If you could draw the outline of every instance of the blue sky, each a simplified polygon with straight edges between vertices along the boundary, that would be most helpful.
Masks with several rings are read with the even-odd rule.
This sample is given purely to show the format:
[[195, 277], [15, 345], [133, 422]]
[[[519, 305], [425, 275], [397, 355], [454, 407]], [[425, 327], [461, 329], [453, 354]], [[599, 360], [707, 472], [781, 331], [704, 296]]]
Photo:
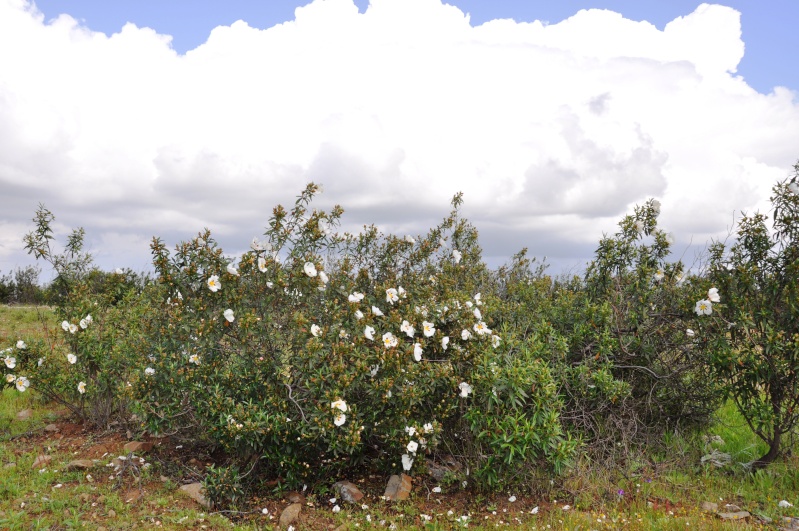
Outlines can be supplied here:
[[[230, 24], [241, 19], [258, 28], [264, 29], [293, 19], [295, 8], [308, 2], [292, 0], [271, 0], [267, 2], [248, 0], [90, 0], [39, 0], [35, 3], [48, 18], [65, 12], [82, 21], [91, 28], [109, 35], [119, 31], [126, 22], [155, 29], [160, 33], [172, 35], [174, 48], [181, 54], [205, 42], [213, 27]], [[799, 69], [792, 57], [799, 48], [799, 3], [795, 0], [729, 0], [717, 3], [735, 8], [741, 13], [742, 38], [746, 44], [746, 51], [737, 72], [761, 93], [769, 93], [775, 85], [780, 85], [799, 90]], [[646, 20], [662, 30], [667, 22], [693, 11], [701, 2], [694, 0], [453, 0], [448, 3], [468, 12], [473, 26], [498, 18], [509, 18], [519, 21], [541, 20], [556, 24], [582, 9], [608, 9], [621, 13], [627, 18], [638, 21]], [[361, 12], [367, 9], [369, 0], [353, 0]]]
[[784, 0], [714, 4], [680, 1], [503, 1], [375, 0], [317, 0], [311, 3], [183, 0], [96, 1], [0, 0], [0, 269], [1, 273], [32, 262], [21, 246], [37, 204], [42, 203], [56, 215], [56, 234], [62, 241], [71, 228], [82, 226], [99, 267], [148, 269], [153, 235], [172, 246], [208, 226], [231, 257], [245, 251], [253, 237], [262, 235], [273, 205], [290, 203], [309, 180], [323, 185], [317, 207], [344, 206], [343, 230], [356, 232], [372, 222], [387, 233], [419, 235], [445, 217], [453, 194], [464, 192], [463, 214], [477, 226], [488, 264], [498, 265], [525, 246], [533, 257], [547, 257], [555, 273], [583, 268], [603, 234], [613, 232], [619, 219], [650, 197], [662, 201], [661, 228], [675, 236], [675, 256], [692, 264], [711, 239], [724, 239], [741, 211], [767, 210], [771, 185], [788, 176], [799, 155], [799, 73], [795, 59], [799, 2]]

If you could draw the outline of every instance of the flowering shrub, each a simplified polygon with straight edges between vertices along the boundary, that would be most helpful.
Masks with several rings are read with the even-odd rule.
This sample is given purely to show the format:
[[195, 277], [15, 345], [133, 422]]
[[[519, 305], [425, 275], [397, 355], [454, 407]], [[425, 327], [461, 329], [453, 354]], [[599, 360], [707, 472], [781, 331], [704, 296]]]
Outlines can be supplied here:
[[[252, 249], [236, 260], [225, 256], [207, 230], [170, 253], [158, 239], [152, 244], [160, 286], [151, 304], [158, 309], [144, 319], [146, 332], [138, 336], [135, 349], [143, 353], [135, 374], [133, 390], [149, 431], [204, 439], [225, 449], [233, 467], [279, 477], [292, 484], [315, 477], [328, 477], [360, 463], [379, 469], [416, 472], [425, 469], [425, 457], [458, 441], [472, 440], [471, 450], [490, 442], [483, 433], [493, 420], [483, 417], [491, 407], [499, 416], [512, 411], [517, 425], [505, 427], [524, 451], [497, 453], [508, 470], [534, 455], [540, 463], [565, 462], [574, 448], [559, 430], [554, 385], [546, 367], [537, 363], [515, 374], [525, 360], [503, 347], [503, 340], [491, 327], [491, 313], [496, 302], [478, 290], [489, 274], [481, 260], [475, 229], [458, 217], [459, 195], [452, 201], [455, 209], [439, 226], [418, 237], [383, 236], [373, 226], [356, 235], [333, 233], [342, 212], [338, 206], [329, 213], [309, 209], [316, 187], [309, 184], [291, 211], [276, 206], [263, 241], [253, 240]], [[489, 468], [494, 462], [473, 452], [465, 458]], [[542, 391], [528, 394], [519, 391], [536, 383]], [[505, 395], [513, 400], [506, 408], [498, 402]]]
[[99, 291], [96, 279], [104, 275], [91, 267], [91, 257], [83, 251], [83, 230], [79, 229], [72, 232], [63, 253], [55, 253], [51, 224], [55, 217], [41, 205], [34, 219], [36, 228], [25, 237], [26, 249], [38, 259], [43, 259], [53, 267], [56, 277], [51, 289], [54, 294], [55, 313], [61, 324], [58, 330], [45, 329], [44, 340], [18, 342], [14, 356], [6, 355], [5, 367], [13, 372], [6, 373], [6, 381], [24, 392], [29, 386], [49, 400], [65, 405], [74, 413], [99, 426], [106, 427], [113, 418], [124, 417], [128, 396], [126, 385], [128, 364], [132, 356], [125, 348], [127, 336], [136, 334], [137, 312], [142, 310], [136, 303], [136, 291], [124, 272], [109, 275]]
[[[728, 384], [729, 394], [754, 433], [769, 445], [769, 451], [753, 463], [754, 468], [764, 468], [779, 455], [782, 441], [793, 433], [799, 420], [799, 279], [799, 169], [797, 163], [793, 178], [774, 186], [771, 200], [773, 207], [773, 227], [769, 232], [764, 214], [744, 215], [738, 223], [736, 241], [728, 248], [724, 243], [716, 242], [710, 249], [709, 278], [718, 289], [709, 291], [705, 299], [697, 303], [697, 313], [708, 315], [705, 321], [707, 339], [704, 344], [715, 373]], [[720, 298], [724, 311], [722, 315], [718, 313]]]
[[668, 262], [672, 237], [658, 228], [659, 202], [651, 200], [621, 220], [617, 234], [602, 239], [584, 277], [552, 278], [546, 275], [543, 264], [534, 269], [523, 253], [516, 256], [511, 264], [500, 270], [502, 293], [501, 317], [511, 335], [526, 343], [538, 358], [547, 362], [564, 400], [562, 422], [588, 442], [595, 453], [612, 457], [617, 449], [627, 450], [631, 444], [640, 444], [676, 425], [701, 424], [714, 412], [720, 397], [720, 388], [711, 377], [703, 352], [695, 347], [696, 339], [687, 331], [699, 328], [694, 308], [695, 279], [687, 279], [681, 261]]

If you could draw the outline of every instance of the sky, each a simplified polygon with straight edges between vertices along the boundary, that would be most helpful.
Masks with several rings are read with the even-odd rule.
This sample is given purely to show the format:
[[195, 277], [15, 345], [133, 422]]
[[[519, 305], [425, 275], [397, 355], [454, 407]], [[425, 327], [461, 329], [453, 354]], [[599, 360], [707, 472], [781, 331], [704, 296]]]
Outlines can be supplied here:
[[242, 0], [102, 1], [0, 0], [0, 274], [33, 263], [21, 241], [40, 202], [56, 215], [56, 235], [62, 242], [71, 228], [82, 226], [99, 268], [149, 269], [149, 243], [155, 235], [172, 246], [208, 227], [230, 256], [246, 251], [252, 238], [262, 235], [274, 205], [292, 203], [308, 181], [323, 185], [316, 207], [344, 206], [344, 229], [357, 231], [366, 223], [399, 235], [423, 233], [447, 215], [453, 194], [464, 192], [463, 214], [477, 226], [487, 262], [497, 266], [524, 246], [532, 256], [547, 257], [553, 273], [582, 270], [604, 233], [614, 233], [618, 219], [652, 196], [662, 202], [661, 227], [675, 235], [675, 257], [690, 260], [713, 238], [726, 238], [740, 212], [767, 211], [771, 185], [789, 176], [799, 156], [799, 69], [792, 58], [799, 47], [799, 3], [792, 0], [759, 2], [733, 0], [720, 4], [634, 0], [537, 1], [337, 0], [251, 2]]

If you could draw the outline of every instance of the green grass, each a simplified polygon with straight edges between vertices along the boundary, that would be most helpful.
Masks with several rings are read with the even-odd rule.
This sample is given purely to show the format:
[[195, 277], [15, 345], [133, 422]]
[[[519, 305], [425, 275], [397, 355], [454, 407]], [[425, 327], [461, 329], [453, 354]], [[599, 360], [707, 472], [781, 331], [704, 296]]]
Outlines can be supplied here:
[[44, 326], [48, 326], [51, 330], [55, 325], [55, 315], [51, 308], [44, 306], [14, 306], [0, 305], [0, 349], [12, 346], [20, 339], [26, 340], [37, 337], [43, 337]]

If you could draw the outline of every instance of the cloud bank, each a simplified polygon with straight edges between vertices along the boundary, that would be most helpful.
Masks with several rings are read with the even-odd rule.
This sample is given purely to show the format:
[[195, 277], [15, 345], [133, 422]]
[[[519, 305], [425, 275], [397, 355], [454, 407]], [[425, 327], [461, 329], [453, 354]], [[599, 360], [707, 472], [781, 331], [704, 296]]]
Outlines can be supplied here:
[[252, 237], [261, 234], [274, 204], [290, 202], [309, 180], [324, 185], [320, 205], [342, 204], [348, 229], [372, 222], [391, 232], [418, 234], [442, 218], [455, 191], [465, 193], [464, 213], [480, 228], [482, 244], [491, 260], [500, 261], [524, 247], [564, 268], [585, 264], [602, 233], [613, 231], [619, 217], [650, 196], [661, 199], [663, 225], [677, 236], [677, 248], [727, 234], [735, 211], [766, 209], [771, 184], [784, 177], [799, 156], [799, 108], [795, 93], [781, 87], [766, 96], [753, 90], [734, 72], [744, 53], [739, 13], [725, 6], [703, 4], [663, 29], [604, 10], [584, 10], [555, 25], [496, 20], [474, 27], [461, 11], [438, 0], [373, 0], [364, 14], [349, 0], [318, 0], [295, 11], [295, 19], [262, 31], [242, 21], [213, 29], [206, 43], [180, 56], [170, 47], [170, 37], [129, 24], [108, 38], [65, 15], [49, 21], [27, 0], [0, 0], [0, 271], [27, 261], [20, 242], [39, 201], [56, 214], [60, 229], [83, 225], [101, 266], [144, 268], [149, 262], [148, 241], [154, 234], [173, 244], [209, 226], [230, 254], [245, 248]]

